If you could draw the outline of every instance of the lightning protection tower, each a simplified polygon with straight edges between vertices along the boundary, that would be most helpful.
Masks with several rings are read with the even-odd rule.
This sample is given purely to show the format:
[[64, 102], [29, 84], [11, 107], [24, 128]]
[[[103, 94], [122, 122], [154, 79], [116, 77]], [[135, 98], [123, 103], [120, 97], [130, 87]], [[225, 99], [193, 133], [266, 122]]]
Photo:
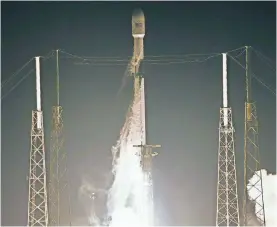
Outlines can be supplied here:
[[31, 141], [30, 161], [29, 178], [29, 190], [28, 213], [28, 226], [48, 226], [48, 213], [47, 200], [46, 177], [45, 155], [44, 138], [43, 115], [41, 108], [41, 99], [40, 76], [40, 58], [36, 56], [35, 60], [36, 64], [36, 92], [37, 110], [32, 111], [32, 118]]
[[[250, 56], [249, 51], [250, 49], [247, 45], [246, 50], [246, 91], [245, 114], [245, 124], [244, 147], [244, 194], [243, 205], [244, 225], [246, 226], [251, 225], [255, 222], [254, 218], [257, 218], [260, 225], [265, 226], [265, 217], [264, 204], [263, 193], [262, 176], [260, 166], [260, 159], [258, 137], [258, 122], [256, 104], [252, 99], [251, 88]], [[256, 195], [254, 200], [250, 201], [248, 195], [249, 197], [249, 192], [255, 190]], [[250, 183], [249, 179], [253, 177], [254, 180]]]
[[227, 54], [223, 53], [223, 108], [220, 108], [219, 138], [218, 163], [218, 172], [217, 195], [217, 207], [216, 226], [239, 226], [239, 212], [238, 201], [237, 186], [236, 167], [234, 145], [234, 130], [232, 120], [232, 111], [231, 107], [228, 107], [227, 86]]
[[51, 141], [50, 160], [49, 193], [50, 191], [49, 198], [49, 222], [51, 226], [67, 226], [71, 225], [71, 214], [70, 199], [68, 183], [67, 178], [67, 157], [66, 153], [64, 149], [63, 126], [62, 111], [63, 111], [62, 107], [59, 102], [59, 52], [57, 49], [56, 54], [56, 65], [57, 75], [56, 79], [57, 97], [57, 105], [52, 107], [52, 124]]

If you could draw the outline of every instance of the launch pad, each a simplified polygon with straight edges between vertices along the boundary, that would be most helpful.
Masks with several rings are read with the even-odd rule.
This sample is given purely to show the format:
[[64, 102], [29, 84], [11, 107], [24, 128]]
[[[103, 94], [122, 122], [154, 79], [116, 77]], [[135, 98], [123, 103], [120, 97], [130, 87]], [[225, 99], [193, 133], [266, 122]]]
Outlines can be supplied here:
[[[144, 57], [145, 18], [142, 10], [135, 10], [132, 16], [132, 35], [134, 39], [133, 54], [130, 64], [130, 73], [134, 82], [133, 99], [124, 125], [121, 132], [119, 141], [115, 149], [118, 155], [114, 161], [113, 171], [115, 175], [114, 183], [110, 190], [109, 209], [110, 220], [108, 226], [113, 226], [126, 224], [126, 217], [131, 218], [127, 220], [151, 227], [154, 223], [152, 168], [152, 158], [159, 153], [153, 152], [152, 148], [160, 148], [162, 145], [148, 145], [146, 135], [147, 127], [145, 117], [145, 79], [142, 73], [141, 67]], [[37, 108], [32, 113], [32, 123], [29, 186], [28, 221], [29, 226], [56, 224], [60, 223], [61, 206], [60, 185], [66, 185], [65, 181], [62, 181], [66, 168], [60, 168], [62, 159], [65, 159], [65, 153], [59, 156], [63, 144], [62, 133], [62, 107], [59, 103], [59, 87], [57, 90], [58, 102], [53, 108], [53, 120], [54, 130], [52, 134], [53, 144], [51, 151], [52, 157], [50, 183], [51, 187], [47, 188], [44, 140], [43, 113], [41, 106], [40, 87], [40, 70], [39, 57], [36, 57], [36, 74]], [[223, 53], [223, 104], [220, 110], [218, 164], [217, 207], [216, 226], [241, 226], [238, 202], [237, 177], [234, 144], [234, 130], [232, 116], [232, 110], [228, 102], [227, 81], [227, 54]], [[249, 180], [250, 175], [255, 173], [258, 177], [256, 182], [250, 186], [255, 187], [258, 181], [260, 186], [259, 197], [263, 200], [259, 205], [260, 223], [265, 226], [265, 217], [262, 186], [262, 177], [257, 172], [260, 167], [258, 143], [258, 126], [255, 102], [248, 97], [250, 93], [250, 80], [247, 75], [247, 93], [245, 122], [245, 183]], [[246, 204], [249, 200], [244, 198], [244, 213], [243, 211], [245, 225], [249, 224], [246, 215], [248, 208]], [[245, 186], [245, 194], [250, 193], [249, 184]], [[57, 70], [57, 88], [59, 83], [59, 78]], [[51, 203], [48, 210], [48, 199]], [[249, 74], [247, 65], [246, 73]], [[58, 69], [58, 56], [57, 58], [57, 69]], [[95, 199], [94, 193], [91, 199]], [[128, 200], [131, 195], [132, 199]]]

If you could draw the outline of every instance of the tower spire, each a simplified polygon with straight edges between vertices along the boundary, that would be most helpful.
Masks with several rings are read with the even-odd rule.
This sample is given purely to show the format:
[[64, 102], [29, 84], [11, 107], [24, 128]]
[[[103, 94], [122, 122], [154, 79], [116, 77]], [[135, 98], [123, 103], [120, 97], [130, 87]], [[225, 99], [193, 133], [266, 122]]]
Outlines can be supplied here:
[[225, 52], [223, 55], [223, 108], [220, 108], [219, 138], [218, 163], [218, 172], [217, 195], [217, 207], [216, 226], [239, 226], [239, 210], [238, 203], [237, 186], [236, 167], [234, 145], [234, 130], [232, 120], [232, 112], [231, 107], [228, 106], [227, 87], [227, 55]]
[[56, 50], [56, 69], [57, 73], [56, 71], [57, 77], [56, 85], [57, 89], [56, 87], [57, 91], [57, 106], [59, 106], [60, 99], [59, 94], [60, 96], [59, 91], [59, 81], [60, 83], [59, 78], [59, 50]]
[[28, 213], [28, 226], [48, 226], [48, 212], [47, 199], [46, 176], [45, 151], [44, 138], [43, 115], [41, 107], [40, 74], [40, 57], [35, 57], [36, 67], [36, 83], [37, 109], [32, 112], [32, 117], [31, 140], [30, 160], [29, 175], [29, 190]]
[[71, 225], [71, 215], [70, 198], [68, 181], [67, 177], [67, 155], [64, 149], [63, 124], [62, 114], [63, 110], [61, 105], [60, 107], [59, 78], [59, 50], [56, 50], [56, 79], [57, 105], [52, 107], [52, 127], [51, 138], [50, 161], [50, 175], [49, 186], [50, 190], [49, 199], [50, 206], [49, 207], [49, 221], [51, 226], [56, 226]]

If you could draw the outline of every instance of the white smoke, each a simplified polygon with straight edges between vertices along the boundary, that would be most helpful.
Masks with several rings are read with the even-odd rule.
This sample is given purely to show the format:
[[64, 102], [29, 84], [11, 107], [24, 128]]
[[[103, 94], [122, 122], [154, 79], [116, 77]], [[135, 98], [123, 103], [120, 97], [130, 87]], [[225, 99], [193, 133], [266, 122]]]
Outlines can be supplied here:
[[85, 197], [90, 197], [90, 195], [96, 191], [96, 187], [91, 183], [89, 182], [88, 178], [83, 176], [82, 179], [82, 183], [80, 187], [79, 188], [78, 195], [82, 197], [84, 196]]
[[[261, 171], [257, 171], [254, 175], [249, 181], [248, 188], [250, 188], [254, 183], [258, 181], [258, 179], [257, 179], [260, 175], [260, 173], [262, 177], [263, 191], [264, 207], [266, 226], [277, 226], [277, 175], [269, 174], [268, 174], [266, 170], [262, 169]], [[257, 185], [255, 186], [257, 187], [252, 187], [250, 191], [249, 192], [249, 196], [250, 200], [255, 200], [259, 194], [259, 189], [261, 189], [261, 184]], [[263, 217], [261, 213], [258, 213], [258, 206], [259, 205], [255, 204], [255, 208], [257, 213], [258, 218], [263, 220]], [[262, 197], [257, 198], [257, 203], [262, 204]]]
[[107, 192], [103, 189], [96, 188], [88, 179], [87, 177], [83, 177], [82, 179], [82, 183], [79, 189], [78, 193], [79, 199], [81, 199], [82, 200], [85, 207], [87, 217], [86, 220], [87, 226], [87, 224], [95, 226], [99, 226], [100, 224], [100, 219], [97, 217], [96, 212], [95, 203], [95, 199], [99, 196], [106, 193]]
[[108, 212], [111, 219], [110, 226], [144, 226], [148, 225], [148, 220], [146, 215], [147, 207], [147, 199], [144, 188], [144, 178], [140, 160], [141, 162], [141, 148], [135, 147], [133, 145], [145, 144], [145, 135], [143, 121], [142, 121], [144, 98], [143, 100], [144, 90], [141, 90], [134, 98], [133, 104], [129, 110], [125, 123], [121, 131], [119, 140], [116, 145], [112, 150], [114, 159], [113, 160], [113, 166], [114, 182], [109, 192], [108, 203]]

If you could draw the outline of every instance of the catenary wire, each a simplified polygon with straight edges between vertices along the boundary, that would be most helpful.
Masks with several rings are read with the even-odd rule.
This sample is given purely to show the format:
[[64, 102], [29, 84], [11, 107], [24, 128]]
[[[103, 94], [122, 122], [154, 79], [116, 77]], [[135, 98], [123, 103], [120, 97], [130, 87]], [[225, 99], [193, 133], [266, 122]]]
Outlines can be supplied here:
[[[184, 58], [178, 59], [148, 59], [147, 60], [147, 55], [145, 61], [144, 59], [145, 64], [160, 65], [178, 64], [191, 63], [199, 63], [204, 62], [210, 59], [221, 55], [221, 53], [214, 53], [210, 54], [196, 54], [174, 55], [149, 55], [148, 57], [168, 57], [166, 58], [173, 57], [180, 57], [205, 56], [205, 58], [199, 58], [187, 60], [182, 59]], [[101, 63], [97, 62], [84, 62], [74, 63], [77, 64], [87, 65], [112, 66], [125, 66], [127, 65], [123, 63], [123, 61], [125, 62], [129, 62], [126, 70], [125, 74], [128, 73], [129, 63], [130, 65], [130, 60], [123, 59], [119, 59], [119, 57], [83, 57], [60, 50], [60, 52], [70, 56], [72, 58], [84, 60], [96, 60], [101, 61], [103, 58], [106, 62]], [[245, 46], [238, 48], [226, 52], [228, 55], [234, 59], [242, 55], [245, 51]], [[273, 93], [275, 94], [275, 92], [273, 91], [264, 83], [258, 78], [256, 78], [256, 79]], [[47, 59], [53, 56], [54, 52], [54, 50], [53, 50], [47, 55], [51, 55], [49, 56], [42, 56], [42, 58]], [[242, 50], [238, 55], [234, 57], [229, 54], [238, 50]], [[16, 85], [12, 87], [12, 91], [13, 90], [24, 80], [20, 80], [20, 82], [16, 84]], [[107, 61], [118, 62], [110, 64], [112, 63], [107, 63]], [[30, 61], [25, 64], [25, 65], [29, 64], [32, 59]], [[17, 74], [23, 69], [19, 69]], [[2, 98], [7, 96], [7, 94], [5, 94]], [[236, 62], [238, 63], [243, 67], [238, 61]], [[26, 67], [27, 66], [23, 66], [22, 68]], [[26, 78], [24, 75], [24, 79]], [[122, 63], [117, 63], [120, 62], [122, 62]]]
[[239, 54], [234, 57], [237, 58], [244, 54], [246, 51], [246, 49], [245, 49], [243, 50], [242, 50]]
[[[35, 70], [33, 69], [31, 69], [28, 73], [23, 76], [19, 81], [14, 84], [16, 85], [14, 85], [10, 88], [8, 92], [7, 92], [3, 95], [1, 95], [1, 100], [2, 100], [6, 97], [17, 87]], [[43, 61], [47, 60], [52, 57], [54, 56], [54, 51], [50, 51], [46, 56], [42, 56], [40, 57], [44, 60]], [[30, 59], [32, 60], [35, 58]]]
[[[192, 63], [199, 62], [197, 63], [203, 62], [211, 58], [221, 55], [220, 53], [213, 53], [209, 54], [197, 54], [175, 55], [160, 55], [152, 56], [153, 57], [167, 57], [167, 58], [171, 56], [178, 57], [183, 57], [180, 59], [147, 59], [151, 57], [151, 56], [146, 56], [144, 60], [144, 64], [163, 65], [175, 64]], [[105, 66], [123, 66], [127, 64], [119, 63], [110, 63], [113, 62], [128, 62], [131, 60], [125, 59], [118, 59], [121, 57], [89, 57], [77, 56], [79, 55], [69, 53], [63, 50], [60, 52], [70, 56], [70, 58], [76, 58], [84, 61], [82, 62], [77, 62], [73, 64], [80, 65], [84, 65]], [[238, 48], [225, 52], [227, 53], [231, 53], [239, 50], [243, 50], [235, 57], [237, 57], [243, 54], [245, 50], [245, 46]], [[208, 57], [201, 60], [200, 59], [186, 60], [182, 59], [185, 57], [190, 57], [193, 56], [208, 56]], [[101, 62], [98, 61], [103, 61]]]
[[[218, 56], [222, 54], [215, 54], [217, 55], [212, 55], [207, 57], [203, 59], [186, 60], [182, 60], [174, 59], [173, 61], [168, 59], [167, 60], [151, 61], [143, 61], [145, 65], [163, 65], [176, 64], [193, 63], [201, 63], [206, 61], [210, 59]], [[105, 63], [87, 62], [77, 62], [73, 64], [80, 65], [86, 65], [103, 66], [126, 66], [126, 64], [120, 63]]]
[[[171, 59], [157, 60], [149, 60], [145, 62], [146, 64], [161, 65], [177, 64], [192, 63], [201, 63], [218, 56], [222, 54], [218, 53], [215, 53], [211, 54], [197, 54], [177, 55], [170, 55], [173, 56], [181, 56], [185, 57], [194, 56], [209, 56], [203, 59], [185, 60], [181, 60], [176, 59], [172, 60]], [[9, 90], [5, 95], [1, 97], [1, 101], [4, 98], [13, 90], [25, 79], [31, 74], [27, 73], [24, 77]], [[86, 63], [75, 63], [78, 64], [87, 64], [91, 65], [108, 66], [114, 66], [118, 65], [123, 66], [127, 64], [113, 64]], [[68, 53], [62, 50], [59, 51], [70, 56], [74, 58], [82, 59], [83, 60], [88, 60], [83, 58], [83, 57]], [[43, 56], [41, 57], [45, 60], [53, 56], [55, 50], [51, 50], [45, 57]], [[230, 53], [236, 51], [246, 47], [241, 47], [227, 52], [225, 53]], [[129, 62], [125, 73], [126, 74], [128, 74]], [[164, 57], [168, 57], [168, 55], [159, 55]], [[113, 59], [117, 61], [122, 59]], [[239, 54], [240, 56], [243, 52], [243, 51]], [[32, 59], [27, 63], [29, 64]]]
[[250, 48], [252, 49], [266, 60], [271, 64], [274, 64], [272, 65], [276, 64], [276, 62], [275, 64], [273, 60], [272, 60], [260, 51], [259, 51], [256, 49], [252, 47]]
[[32, 62], [33, 58], [32, 58], [27, 62], [19, 69], [9, 77], [2, 82], [1, 87], [2, 88], [8, 83], [15, 77], [28, 65], [29, 65], [30, 62]]
[[6, 94], [1, 97], [1, 101], [2, 100], [10, 94], [17, 86], [31, 74], [34, 70], [35, 69], [32, 69], [26, 74], [13, 86], [12, 87]]
[[[101, 59], [105, 60], [106, 59], [110, 59], [113, 61], [129, 61], [127, 60], [133, 56], [127, 56], [127, 58], [125, 58], [118, 56], [102, 57], [104, 56], [78, 56], [78, 55], [67, 52], [64, 50], [60, 50], [60, 52], [71, 57], [72, 58], [84, 59], [88, 60], [93, 59], [101, 60]], [[199, 56], [216, 55], [221, 53], [208, 53], [200, 54], [196, 53], [198, 54], [188, 54], [166, 55], [147, 55], [143, 58], [146, 59], [143, 61], [147, 60], [152, 57], [154, 58], [171, 57], [178, 57], [180, 58], [192, 56]], [[245, 49], [245, 46], [244, 46], [225, 52], [228, 53], [229, 53], [237, 51], [243, 49]], [[69, 58], [68, 56], [67, 58]]]
[[[19, 69], [9, 77], [3, 82], [2, 81], [1, 87], [2, 89], [14, 78], [28, 65], [31, 63], [34, 58], [34, 57], [32, 58]], [[45, 56], [41, 56], [41, 58], [45, 59], [49, 59], [47, 58], [52, 57], [54, 52], [52, 51], [54, 50], [51, 51], [47, 54]]]
[[253, 48], [252, 48], [257, 57], [263, 61], [272, 71], [276, 73], [276, 64], [274, 67], [274, 65], [269, 58], [265, 56], [260, 52], [258, 51]]
[[[253, 73], [250, 74], [254, 77], [252, 78], [254, 78], [261, 84], [270, 91], [270, 92], [276, 96], [276, 92], [269, 87], [271, 86], [269, 86], [262, 81], [258, 76]], [[227, 55], [231, 57], [231, 59], [232, 59], [245, 70], [246, 70], [245, 66], [244, 66], [237, 60], [232, 56], [231, 55]]]
[[[175, 55], [164, 55], [146, 56], [144, 59], [144, 64], [161, 65], [180, 64], [189, 63], [193, 63], [197, 62], [200, 63], [217, 56], [221, 54], [219, 53], [214, 53], [210, 54], [197, 54]], [[131, 61], [127, 59], [123, 59], [119, 57], [99, 57], [77, 56], [79, 55], [69, 53], [63, 50], [59, 51], [64, 54], [69, 56], [69, 58], [77, 59], [75, 58], [82, 60], [82, 62], [76, 62], [73, 64], [80, 65], [84, 65], [103, 66], [125, 66], [127, 62]], [[191, 56], [208, 56], [208, 57], [201, 60], [202, 59], [184, 60], [183, 58], [193, 57]], [[231, 53], [239, 50], [243, 50], [239, 55], [243, 54], [245, 50], [245, 46], [238, 48], [225, 52], [227, 53]], [[183, 57], [180, 59], [151, 59], [151, 57], [168, 57], [166, 58], [173, 57]]]

